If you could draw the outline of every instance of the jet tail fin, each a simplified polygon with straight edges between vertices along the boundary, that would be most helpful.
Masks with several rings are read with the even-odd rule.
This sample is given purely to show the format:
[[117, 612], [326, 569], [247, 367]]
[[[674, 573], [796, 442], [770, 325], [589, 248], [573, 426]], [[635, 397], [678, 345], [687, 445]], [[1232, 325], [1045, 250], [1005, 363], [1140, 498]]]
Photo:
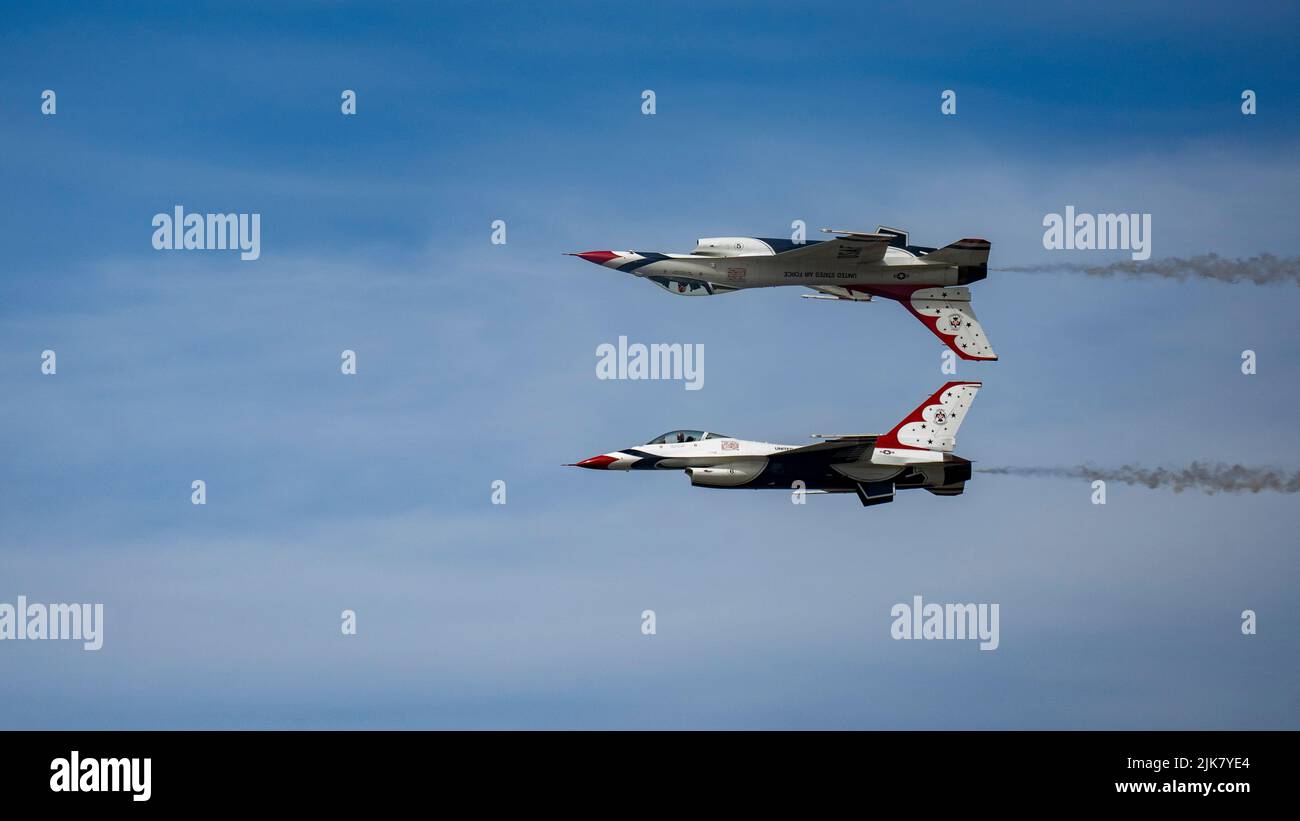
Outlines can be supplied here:
[[955, 448], [956, 434], [982, 383], [953, 381], [947, 383], [901, 421], [891, 430], [876, 441], [874, 449], [891, 448], [916, 449], [949, 452]]
[[932, 287], [889, 284], [858, 286], [861, 291], [897, 301], [901, 304], [963, 360], [990, 361], [998, 359], [972, 308], [970, 289], [963, 287]]

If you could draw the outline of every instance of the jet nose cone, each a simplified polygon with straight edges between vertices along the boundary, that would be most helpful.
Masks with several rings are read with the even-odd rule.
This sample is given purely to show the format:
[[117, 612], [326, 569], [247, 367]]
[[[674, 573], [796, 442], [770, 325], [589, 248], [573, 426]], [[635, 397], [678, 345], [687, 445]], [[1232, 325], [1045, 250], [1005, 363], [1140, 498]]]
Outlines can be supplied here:
[[574, 253], [569, 255], [577, 256], [598, 265], [604, 265], [611, 260], [619, 258], [620, 254], [605, 250], [593, 251]]
[[592, 469], [609, 469], [609, 466], [618, 460], [614, 457], [606, 454], [602, 454], [581, 461], [569, 466], [574, 466]]

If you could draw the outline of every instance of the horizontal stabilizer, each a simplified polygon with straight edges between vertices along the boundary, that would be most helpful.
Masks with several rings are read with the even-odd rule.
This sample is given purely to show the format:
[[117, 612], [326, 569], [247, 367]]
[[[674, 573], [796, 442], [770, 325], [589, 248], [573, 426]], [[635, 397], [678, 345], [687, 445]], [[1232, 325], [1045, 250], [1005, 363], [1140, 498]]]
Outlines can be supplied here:
[[965, 482], [959, 482], [954, 484], [924, 488], [931, 493], [938, 496], [954, 496], [964, 494]]
[[855, 483], [856, 492], [864, 507], [887, 503], [894, 501], [895, 490], [893, 482], [889, 481], [881, 482], [859, 482]]

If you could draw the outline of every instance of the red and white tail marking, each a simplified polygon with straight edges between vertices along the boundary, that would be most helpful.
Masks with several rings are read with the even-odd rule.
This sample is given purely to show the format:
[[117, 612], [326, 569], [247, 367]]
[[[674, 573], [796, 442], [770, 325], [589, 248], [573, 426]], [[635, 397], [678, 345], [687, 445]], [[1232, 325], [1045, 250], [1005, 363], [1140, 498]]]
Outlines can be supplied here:
[[969, 288], [963, 287], [936, 287], [917, 290], [902, 304], [932, 330], [939, 338], [963, 359], [974, 360], [997, 360], [996, 356], [972, 308]]
[[965, 417], [982, 382], [948, 382], [886, 434], [878, 438], [875, 445], [877, 451], [883, 448], [909, 448], [945, 452], [954, 450], [957, 431]]
[[998, 359], [971, 306], [971, 294], [969, 288], [960, 286], [934, 287], [891, 284], [852, 286], [856, 290], [898, 301], [963, 360], [992, 361]]

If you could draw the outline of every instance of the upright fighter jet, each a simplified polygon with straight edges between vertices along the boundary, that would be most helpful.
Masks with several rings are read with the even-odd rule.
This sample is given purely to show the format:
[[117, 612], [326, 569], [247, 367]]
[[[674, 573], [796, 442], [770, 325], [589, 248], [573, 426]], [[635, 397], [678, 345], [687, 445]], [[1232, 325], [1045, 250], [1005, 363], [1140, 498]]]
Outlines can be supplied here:
[[798, 285], [818, 291], [808, 298], [860, 301], [881, 297], [899, 302], [963, 360], [991, 361], [997, 358], [972, 309], [969, 284], [986, 278], [990, 243], [982, 239], [963, 239], [940, 249], [909, 245], [907, 232], [882, 226], [874, 233], [820, 229], [836, 237], [799, 244], [790, 240], [741, 237], [703, 238], [689, 254], [669, 254], [641, 251], [592, 251], [570, 254], [600, 265], [647, 279], [674, 294], [694, 296], [726, 293], [747, 288]]
[[938, 496], [960, 495], [972, 474], [970, 461], [952, 454], [956, 434], [982, 384], [978, 382], [949, 382], [885, 434], [815, 435], [821, 442], [800, 446], [748, 441], [712, 432], [680, 430], [664, 434], [643, 445], [590, 457], [570, 466], [606, 470], [684, 470], [693, 485], [712, 488], [793, 489], [799, 481], [808, 493], [856, 493], [864, 507], [892, 502], [897, 489], [923, 488]]

